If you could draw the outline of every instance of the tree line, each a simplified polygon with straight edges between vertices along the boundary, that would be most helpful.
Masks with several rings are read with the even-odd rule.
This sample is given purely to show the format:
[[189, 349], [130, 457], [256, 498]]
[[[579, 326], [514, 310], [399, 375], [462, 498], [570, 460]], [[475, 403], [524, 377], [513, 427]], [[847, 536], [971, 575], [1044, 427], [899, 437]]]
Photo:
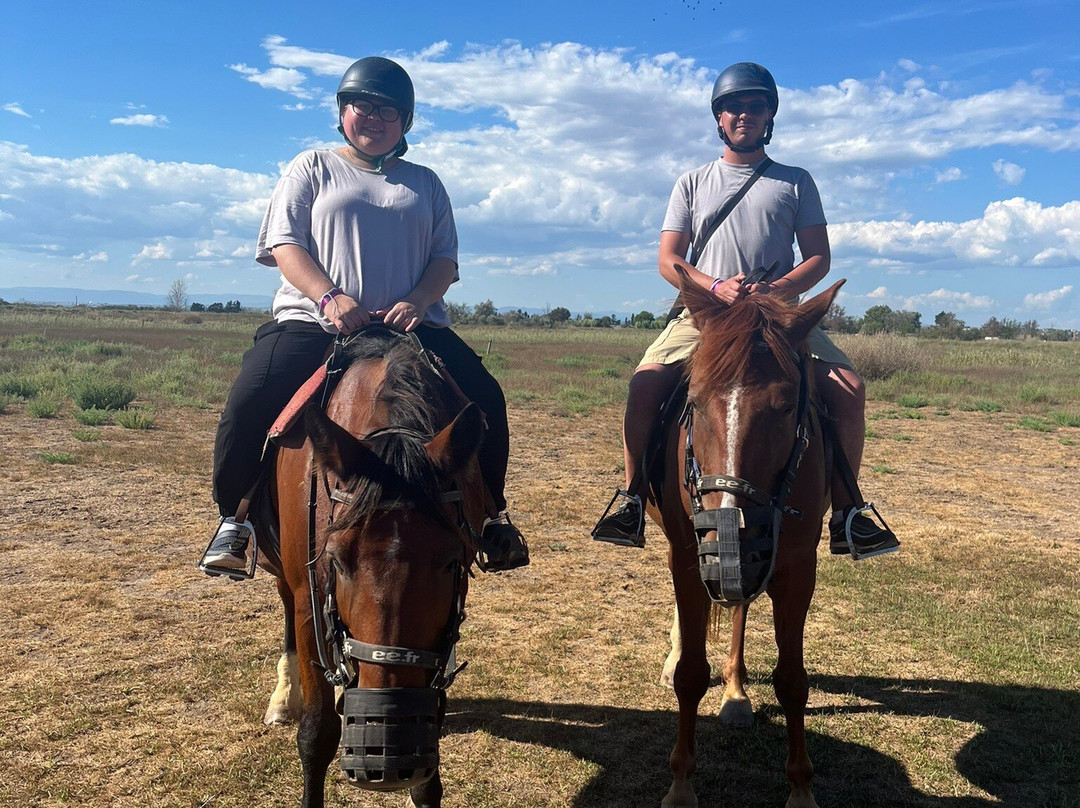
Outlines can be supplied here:
[[821, 324], [824, 329], [835, 333], [862, 334], [892, 333], [961, 340], [1002, 339], [1040, 339], [1050, 341], [1070, 341], [1080, 339], [1080, 331], [1056, 328], [1041, 328], [1036, 320], [1021, 321], [1009, 318], [991, 317], [979, 327], [969, 326], [954, 313], [942, 310], [935, 316], [933, 325], [923, 326], [920, 313], [893, 309], [886, 305], [879, 305], [869, 308], [861, 318], [847, 315], [843, 307], [833, 303]]

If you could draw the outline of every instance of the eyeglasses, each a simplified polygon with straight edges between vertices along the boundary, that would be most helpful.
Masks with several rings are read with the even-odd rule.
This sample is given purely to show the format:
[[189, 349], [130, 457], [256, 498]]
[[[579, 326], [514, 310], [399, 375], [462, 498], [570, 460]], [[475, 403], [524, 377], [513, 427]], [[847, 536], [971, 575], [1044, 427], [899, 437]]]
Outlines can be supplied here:
[[368, 101], [360, 99], [355, 99], [346, 103], [351, 107], [355, 114], [361, 117], [367, 117], [374, 113], [385, 122], [393, 122], [399, 120], [401, 113], [399, 109], [393, 106], [385, 105], [376, 105]]
[[754, 102], [746, 104], [738, 102], [723, 102], [721, 109], [731, 115], [737, 117], [745, 113], [746, 114], [756, 117], [763, 115], [769, 108], [767, 104], [760, 102]]

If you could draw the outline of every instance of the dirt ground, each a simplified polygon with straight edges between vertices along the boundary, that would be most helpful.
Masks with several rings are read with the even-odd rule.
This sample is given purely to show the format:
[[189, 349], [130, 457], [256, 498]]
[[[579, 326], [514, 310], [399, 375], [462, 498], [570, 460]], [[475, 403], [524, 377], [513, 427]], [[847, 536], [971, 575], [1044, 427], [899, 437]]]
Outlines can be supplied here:
[[[280, 638], [280, 607], [269, 575], [241, 585], [200, 575], [194, 562], [216, 521], [208, 489], [215, 412], [162, 413], [150, 432], [102, 426], [97, 442], [77, 442], [71, 419], [39, 420], [20, 413], [0, 415], [0, 798], [2, 806], [211, 806], [296, 805], [300, 779], [292, 729], [263, 727], [260, 716], [273, 685]], [[593, 543], [587, 534], [621, 475], [617, 410], [571, 419], [519, 407], [511, 410], [514, 455], [509, 487], [513, 514], [532, 544], [533, 565], [509, 574], [479, 576], [472, 587], [459, 655], [471, 664], [453, 689], [442, 753], [448, 806], [556, 806], [657, 805], [668, 785], [666, 759], [674, 739], [675, 696], [658, 685], [673, 600], [662, 536], [651, 527], [644, 552]], [[1002, 413], [928, 413], [922, 420], [874, 419], [865, 461], [865, 486], [904, 542], [901, 555], [866, 563], [926, 571], [943, 552], [1006, 557], [1012, 548], [1038, 548], [1075, 582], [1080, 563], [1075, 503], [1080, 502], [1080, 429], [1047, 433], [1007, 428], [1016, 420]], [[824, 576], [808, 629], [807, 652], [812, 681], [811, 753], [820, 767], [816, 790], [821, 805], [870, 804], [868, 797], [837, 803], [853, 767], [884, 773], [893, 795], [880, 804], [946, 806], [1026, 805], [965, 770], [963, 753], [985, 722], [976, 715], [898, 715], [887, 706], [887, 690], [867, 696], [871, 683], [907, 678], [965, 680], [964, 666], [942, 671], [938, 653], [900, 636], [893, 625], [873, 623], [855, 638], [837, 574]], [[751, 625], [749, 659], [755, 699], [763, 705], [737, 795], [726, 791], [720, 774], [699, 775], [702, 806], [778, 806], [784, 801], [783, 726], [766, 679], [774, 659], [765, 605]], [[342, 783], [333, 765], [328, 805], [401, 805], [402, 796], [361, 794]], [[724, 772], [737, 742], [726, 736], [702, 745], [702, 769]], [[74, 464], [47, 464], [41, 453], [70, 451]], [[702, 704], [702, 715], [715, 715], [720, 695], [715, 687]], [[850, 579], [873, 580], [881, 568], [860, 565]], [[703, 719], [698, 734], [720, 733], [714, 721]], [[822, 551], [818, 566], [848, 564]]]

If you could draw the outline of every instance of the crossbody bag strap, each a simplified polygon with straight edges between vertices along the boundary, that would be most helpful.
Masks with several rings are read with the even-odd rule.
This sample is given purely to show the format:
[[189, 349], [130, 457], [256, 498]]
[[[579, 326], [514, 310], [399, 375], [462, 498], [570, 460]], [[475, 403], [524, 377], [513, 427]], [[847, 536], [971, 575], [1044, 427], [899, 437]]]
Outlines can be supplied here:
[[[708, 226], [703, 230], [702, 234], [694, 243], [689, 261], [690, 265], [695, 267], [709, 240], [717, 229], [730, 214], [754, 184], [774, 162], [767, 156], [759, 165], [734, 195], [725, 202]], [[679, 315], [684, 307], [680, 295], [676, 300], [667, 318], [668, 323]]]

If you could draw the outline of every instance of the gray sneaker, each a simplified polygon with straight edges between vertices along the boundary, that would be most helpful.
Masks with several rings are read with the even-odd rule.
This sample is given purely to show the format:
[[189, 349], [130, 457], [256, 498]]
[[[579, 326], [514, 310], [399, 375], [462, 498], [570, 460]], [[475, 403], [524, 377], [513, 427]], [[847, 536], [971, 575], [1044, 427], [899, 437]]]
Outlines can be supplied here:
[[231, 519], [225, 519], [221, 523], [198, 564], [199, 569], [211, 576], [224, 575], [235, 578], [250, 578], [247, 550], [248, 544], [253, 534], [249, 522], [239, 523]]

